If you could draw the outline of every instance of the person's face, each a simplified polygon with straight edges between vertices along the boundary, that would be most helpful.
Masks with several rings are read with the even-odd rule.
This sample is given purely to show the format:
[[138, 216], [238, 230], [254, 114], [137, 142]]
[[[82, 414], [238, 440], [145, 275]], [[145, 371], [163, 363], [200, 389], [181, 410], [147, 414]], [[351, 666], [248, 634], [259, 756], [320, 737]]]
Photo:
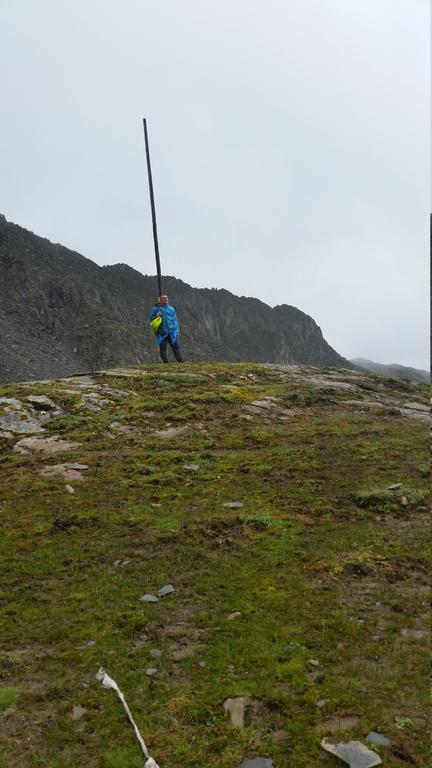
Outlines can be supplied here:
[[164, 306], [168, 305], [169, 301], [169, 297], [166, 295], [162, 295], [160, 298], [161, 304]]

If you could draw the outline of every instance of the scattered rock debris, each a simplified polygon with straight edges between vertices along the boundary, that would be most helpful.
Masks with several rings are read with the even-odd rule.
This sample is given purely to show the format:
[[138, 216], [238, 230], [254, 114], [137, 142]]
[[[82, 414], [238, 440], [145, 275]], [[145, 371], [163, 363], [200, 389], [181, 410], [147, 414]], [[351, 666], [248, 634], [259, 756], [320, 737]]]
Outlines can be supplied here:
[[159, 602], [159, 598], [156, 596], [152, 594], [146, 594], [139, 598], [139, 600], [148, 603], [154, 603]]

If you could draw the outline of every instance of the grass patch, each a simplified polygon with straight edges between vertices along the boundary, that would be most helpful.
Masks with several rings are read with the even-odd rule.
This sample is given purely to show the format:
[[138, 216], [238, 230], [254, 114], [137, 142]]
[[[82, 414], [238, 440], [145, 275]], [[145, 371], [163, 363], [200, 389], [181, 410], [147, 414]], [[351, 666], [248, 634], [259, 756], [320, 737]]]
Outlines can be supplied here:
[[14, 704], [15, 704], [19, 697], [19, 690], [15, 688], [11, 687], [5, 688], [0, 688], [0, 712], [2, 712]]

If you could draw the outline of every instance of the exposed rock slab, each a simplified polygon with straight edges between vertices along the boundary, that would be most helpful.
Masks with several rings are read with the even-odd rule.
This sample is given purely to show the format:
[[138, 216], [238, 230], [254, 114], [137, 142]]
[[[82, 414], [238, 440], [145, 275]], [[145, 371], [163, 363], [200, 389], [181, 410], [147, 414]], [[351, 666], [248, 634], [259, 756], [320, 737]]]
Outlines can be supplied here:
[[43, 468], [40, 470], [40, 474], [47, 479], [59, 478], [69, 482], [81, 482], [85, 479], [83, 474], [68, 463], [52, 465]]
[[16, 443], [13, 450], [20, 453], [28, 453], [30, 452], [41, 453], [47, 456], [51, 456], [75, 450], [81, 447], [79, 443], [66, 440], [56, 435], [48, 437], [33, 437], [23, 438]]
[[20, 400], [13, 398], [0, 397], [0, 431], [6, 431], [18, 434], [35, 434], [44, 432], [44, 428], [34, 409], [26, 410]]

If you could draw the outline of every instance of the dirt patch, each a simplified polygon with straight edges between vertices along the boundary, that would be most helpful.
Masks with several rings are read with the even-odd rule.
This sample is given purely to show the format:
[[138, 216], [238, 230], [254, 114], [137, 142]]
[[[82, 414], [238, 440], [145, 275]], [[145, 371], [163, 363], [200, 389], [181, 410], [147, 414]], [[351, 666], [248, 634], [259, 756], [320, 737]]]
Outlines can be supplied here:
[[334, 717], [329, 717], [316, 724], [314, 730], [320, 734], [336, 734], [349, 731], [354, 730], [358, 727], [360, 721], [358, 716], [342, 716], [344, 717], [332, 716]]
[[231, 551], [240, 547], [246, 543], [249, 538], [247, 529], [239, 516], [226, 519], [215, 519], [201, 523], [197, 528], [191, 529], [187, 522], [182, 529], [185, 532], [202, 539], [210, 549], [215, 550]]

